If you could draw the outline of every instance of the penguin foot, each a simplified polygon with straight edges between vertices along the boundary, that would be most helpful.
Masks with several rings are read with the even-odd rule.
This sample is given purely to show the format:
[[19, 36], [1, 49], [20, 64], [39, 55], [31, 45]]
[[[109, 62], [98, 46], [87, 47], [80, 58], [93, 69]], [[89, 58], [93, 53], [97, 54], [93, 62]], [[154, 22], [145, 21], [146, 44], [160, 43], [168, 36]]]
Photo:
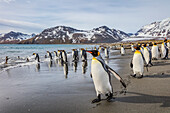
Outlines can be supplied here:
[[144, 67], [148, 67], [148, 64], [145, 64]]
[[101, 101], [101, 99], [97, 98], [98, 99], [94, 99], [91, 103], [96, 103]]
[[143, 78], [143, 75], [142, 75], [136, 78], [140, 79]]
[[132, 75], [129, 75], [135, 78], [136, 76], [136, 74]]

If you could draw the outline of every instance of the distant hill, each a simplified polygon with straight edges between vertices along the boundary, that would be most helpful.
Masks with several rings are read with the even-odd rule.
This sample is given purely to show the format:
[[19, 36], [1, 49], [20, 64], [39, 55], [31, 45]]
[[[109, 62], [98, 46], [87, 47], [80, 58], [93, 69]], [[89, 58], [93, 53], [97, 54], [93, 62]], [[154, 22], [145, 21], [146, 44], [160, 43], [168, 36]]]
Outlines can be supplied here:
[[24, 40], [19, 43], [22, 44], [60, 44], [78, 43], [109, 43], [116, 42], [129, 37], [129, 35], [122, 31], [114, 29], [111, 29], [106, 26], [102, 26], [97, 28], [95, 28], [91, 30], [79, 30], [74, 28], [63, 26], [57, 26], [55, 27], [54, 27], [46, 29], [39, 34], [30, 39]]
[[0, 34], [0, 43], [6, 44], [11, 43], [17, 43], [23, 40], [29, 39], [35, 36], [35, 34], [30, 34], [32, 35], [25, 34], [18, 32], [11, 31], [11, 32], [4, 34]]
[[168, 18], [161, 21], [157, 22], [154, 22], [150, 24], [144, 26], [134, 35], [139, 36], [144, 36], [159, 37], [169, 37], [170, 39], [170, 18]]

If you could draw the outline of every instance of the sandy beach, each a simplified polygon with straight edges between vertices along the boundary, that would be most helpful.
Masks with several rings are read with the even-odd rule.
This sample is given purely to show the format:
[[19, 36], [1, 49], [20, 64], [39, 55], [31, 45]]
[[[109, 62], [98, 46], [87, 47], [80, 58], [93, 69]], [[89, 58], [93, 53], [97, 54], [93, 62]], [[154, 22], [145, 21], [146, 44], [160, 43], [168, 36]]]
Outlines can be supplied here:
[[144, 74], [144, 78], [140, 79], [133, 78], [129, 76], [133, 72], [129, 65], [132, 58], [133, 54], [130, 49], [126, 51], [126, 55], [124, 56], [119, 55], [119, 51], [115, 51], [110, 53], [111, 57], [105, 61], [109, 64], [108, 65], [117, 71], [125, 81], [128, 84], [126, 93], [122, 93], [122, 87], [118, 80], [116, 80], [112, 75], [112, 83], [114, 92], [115, 102], [108, 102], [103, 99], [107, 97], [102, 96], [102, 101], [95, 104], [91, 104], [91, 101], [96, 97], [96, 93], [94, 89], [94, 85], [92, 80], [90, 76], [90, 64], [91, 60], [88, 60], [87, 72], [84, 74], [82, 74], [82, 62], [79, 62], [77, 68], [76, 73], [74, 66], [68, 64], [68, 74], [69, 75], [65, 76], [63, 70], [64, 70], [62, 66], [57, 65], [56, 66], [54, 62], [50, 68], [48, 62], [40, 63], [40, 70], [36, 69], [36, 65], [20, 67], [8, 70], [0, 74], [0, 113], [166, 113], [170, 112], [170, 90], [169, 86], [170, 80], [170, 69], [169, 71], [170, 60], [160, 60], [153, 61], [153, 66], [149, 68], [149, 73], [145, 70]]

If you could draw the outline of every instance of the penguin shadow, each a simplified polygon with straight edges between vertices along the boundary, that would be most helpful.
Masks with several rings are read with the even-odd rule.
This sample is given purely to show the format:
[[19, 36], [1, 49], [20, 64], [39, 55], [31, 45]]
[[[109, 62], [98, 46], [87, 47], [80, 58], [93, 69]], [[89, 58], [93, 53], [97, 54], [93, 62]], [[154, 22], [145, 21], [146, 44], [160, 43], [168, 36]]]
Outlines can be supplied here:
[[66, 63], [63, 64], [63, 69], [66, 80], [68, 77], [68, 64]]
[[[153, 75], [145, 75], [144, 78], [170, 78], [170, 74], [169, 75], [168, 74], [166, 74], [163, 72], [163, 73], [157, 73]], [[170, 72], [169, 73], [170, 73]]]
[[153, 66], [163, 66], [170, 65], [170, 63], [164, 62], [153, 62]]
[[36, 71], [39, 72], [40, 72], [40, 64], [38, 62], [36, 65]]
[[48, 67], [51, 68], [53, 65], [53, 61], [49, 61], [48, 63]]
[[74, 72], [76, 72], [77, 71], [78, 63], [79, 62], [75, 61], [72, 63]]
[[137, 95], [135, 96], [122, 97], [116, 98], [116, 101], [121, 102], [131, 103], [140, 104], [150, 104], [163, 103], [159, 106], [162, 107], [170, 107], [170, 96], [158, 96], [145, 94], [134, 92], [127, 92], [127, 94], [133, 94]]
[[87, 71], [87, 65], [88, 67], [87, 61], [83, 61], [82, 64], [82, 72], [84, 75]]
[[64, 63], [62, 59], [58, 59], [58, 64], [59, 66], [63, 66]]

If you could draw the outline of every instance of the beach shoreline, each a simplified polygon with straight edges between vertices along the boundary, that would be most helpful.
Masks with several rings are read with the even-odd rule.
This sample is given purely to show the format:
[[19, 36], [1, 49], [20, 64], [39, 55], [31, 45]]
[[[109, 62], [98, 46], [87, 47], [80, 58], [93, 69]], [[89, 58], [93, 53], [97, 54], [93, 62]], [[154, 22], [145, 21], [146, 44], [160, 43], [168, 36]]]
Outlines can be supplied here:
[[[140, 79], [133, 78], [129, 76], [132, 72], [129, 64], [133, 54], [129, 48], [124, 56], [119, 55], [119, 51], [114, 52], [109, 54], [117, 56], [112, 58], [108, 61], [108, 65], [114, 69], [114, 67], [119, 67], [115, 69], [118, 72], [128, 85], [127, 88], [126, 93], [122, 93], [122, 87], [119, 81], [112, 76], [112, 81], [115, 100], [114, 102], [108, 102], [105, 100], [95, 104], [91, 104], [91, 101], [96, 98], [96, 94], [93, 83], [92, 79], [90, 77], [90, 68], [89, 70], [91, 60], [88, 60], [88, 68], [86, 74], [83, 75], [81, 71], [82, 70], [81, 66], [82, 64], [80, 61], [77, 68], [77, 72], [74, 72], [74, 68], [70, 66], [69, 71], [68, 78], [66, 79], [63, 73], [63, 67], [56, 66], [49, 68], [47, 63], [42, 63], [41, 66], [40, 71], [36, 71], [36, 65], [20, 67], [12, 69], [0, 74], [0, 91], [1, 89], [0, 98], [0, 112], [5, 113], [54, 113], [58, 112], [63, 113], [161, 113], [170, 112], [170, 88], [169, 90], [170, 76], [169, 66], [170, 62], [168, 58], [168, 60], [158, 60], [153, 62], [154, 66], [149, 68], [149, 72], [144, 71], [144, 78]], [[106, 98], [103, 95], [102, 99]]]

